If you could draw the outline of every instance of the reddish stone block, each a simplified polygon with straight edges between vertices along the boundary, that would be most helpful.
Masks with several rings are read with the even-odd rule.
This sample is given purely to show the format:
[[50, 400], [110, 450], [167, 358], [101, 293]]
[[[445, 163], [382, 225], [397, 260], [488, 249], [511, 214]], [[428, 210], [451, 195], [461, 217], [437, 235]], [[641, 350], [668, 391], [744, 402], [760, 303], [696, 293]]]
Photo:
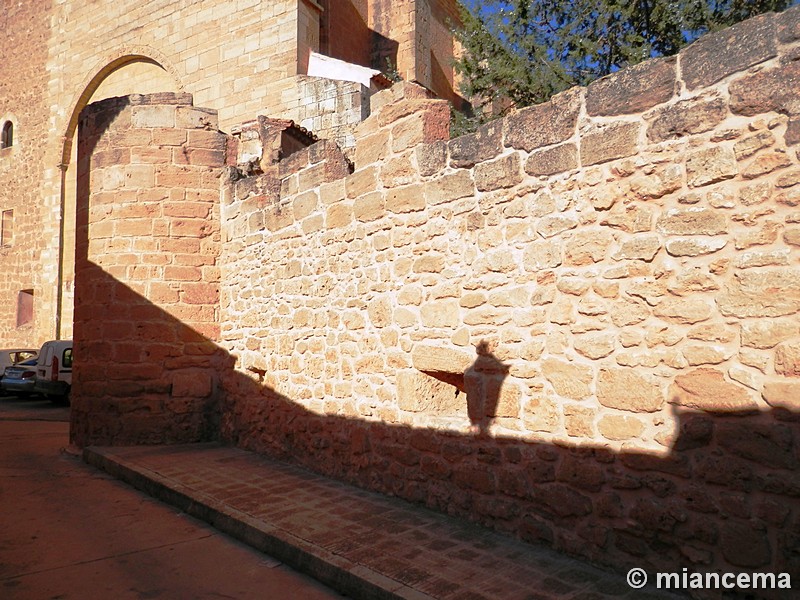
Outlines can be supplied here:
[[762, 15], [748, 20], [718, 32], [704, 36], [680, 52], [682, 77], [688, 89], [692, 90], [708, 86], [734, 73], [743, 71], [749, 67], [777, 56], [776, 37], [776, 27], [773, 15]]
[[587, 87], [586, 108], [589, 116], [612, 116], [639, 113], [666, 102], [675, 94], [677, 81], [676, 72], [676, 57], [653, 59], [624, 69], [594, 82]]

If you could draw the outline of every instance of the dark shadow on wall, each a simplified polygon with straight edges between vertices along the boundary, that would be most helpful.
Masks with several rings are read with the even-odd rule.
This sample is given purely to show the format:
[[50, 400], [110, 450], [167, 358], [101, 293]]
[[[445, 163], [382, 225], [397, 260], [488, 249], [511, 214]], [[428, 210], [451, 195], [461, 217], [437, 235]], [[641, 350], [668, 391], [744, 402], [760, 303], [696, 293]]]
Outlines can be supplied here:
[[[264, 372], [244, 373], [234, 368], [237, 359], [91, 262], [78, 271], [78, 297], [110, 300], [113, 308], [76, 327], [74, 400], [71, 436], [80, 445], [114, 445], [198, 441], [215, 437], [223, 442], [282, 459], [371, 490], [395, 496], [535, 542], [615, 567], [638, 566], [654, 570], [786, 571], [800, 582], [800, 415], [785, 411], [734, 414], [676, 413], [679, 427], [673, 447], [661, 457], [635, 450], [617, 451], [576, 441], [575, 445], [490, 436], [488, 425], [498, 396], [490, 390], [481, 408], [474, 408], [476, 430], [470, 433], [414, 427], [348, 416], [315, 414], [264, 383]], [[205, 397], [175, 395], [175, 376], [207, 373], [209, 356], [214, 356], [213, 392]], [[505, 365], [484, 348], [470, 372], [491, 374], [492, 382], [506, 375]], [[202, 347], [206, 355], [187, 352]], [[125, 352], [132, 358], [118, 362]]]

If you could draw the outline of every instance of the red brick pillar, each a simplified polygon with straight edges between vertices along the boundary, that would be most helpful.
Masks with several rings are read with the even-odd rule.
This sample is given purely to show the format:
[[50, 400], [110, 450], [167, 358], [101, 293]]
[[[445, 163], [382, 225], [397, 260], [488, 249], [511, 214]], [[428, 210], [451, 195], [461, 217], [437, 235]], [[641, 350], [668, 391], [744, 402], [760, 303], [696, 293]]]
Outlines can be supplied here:
[[80, 116], [76, 243], [76, 274], [71, 439], [78, 446], [187, 442], [211, 438], [216, 432], [218, 371], [223, 355], [215, 343], [219, 336], [219, 186], [218, 177], [225, 160], [226, 136], [217, 130], [217, 112], [193, 107], [191, 95], [168, 93], [114, 98], [89, 105]]

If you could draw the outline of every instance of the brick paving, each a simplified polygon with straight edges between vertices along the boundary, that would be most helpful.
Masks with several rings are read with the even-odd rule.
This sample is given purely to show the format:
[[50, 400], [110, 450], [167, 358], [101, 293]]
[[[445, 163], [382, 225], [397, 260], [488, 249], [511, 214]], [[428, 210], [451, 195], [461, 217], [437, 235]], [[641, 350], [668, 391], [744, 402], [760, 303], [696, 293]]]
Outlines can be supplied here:
[[217, 527], [354, 598], [387, 598], [459, 600], [533, 600], [562, 599], [579, 600], [676, 598], [653, 590], [631, 590], [623, 576], [570, 558], [543, 547], [527, 544], [451, 517], [312, 473], [302, 468], [239, 449], [210, 444], [178, 446], [153, 446], [122, 448], [85, 448], [84, 459], [125, 481]]

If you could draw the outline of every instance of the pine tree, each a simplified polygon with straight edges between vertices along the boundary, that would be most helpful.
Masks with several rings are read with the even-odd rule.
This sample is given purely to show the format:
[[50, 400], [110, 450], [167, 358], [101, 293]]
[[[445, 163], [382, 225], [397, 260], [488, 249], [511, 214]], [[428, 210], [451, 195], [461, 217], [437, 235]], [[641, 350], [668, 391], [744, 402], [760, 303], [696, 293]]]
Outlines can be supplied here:
[[473, 104], [476, 122], [498, 115], [513, 106], [520, 107], [544, 102], [556, 93], [577, 85], [585, 85], [603, 76], [652, 57], [672, 55], [699, 36], [765, 12], [782, 10], [799, 0], [493, 0], [460, 7], [463, 26], [455, 31], [464, 52], [455, 65], [462, 78], [462, 92]]

